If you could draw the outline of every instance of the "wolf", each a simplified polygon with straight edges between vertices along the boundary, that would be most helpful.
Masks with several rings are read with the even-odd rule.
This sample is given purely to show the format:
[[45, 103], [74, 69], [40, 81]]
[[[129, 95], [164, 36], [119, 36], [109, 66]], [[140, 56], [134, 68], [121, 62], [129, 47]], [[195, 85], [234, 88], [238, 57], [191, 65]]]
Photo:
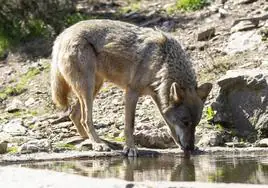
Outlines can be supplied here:
[[96, 133], [93, 125], [92, 116], [93, 101], [105, 79], [124, 89], [125, 111], [125, 127], [124, 129], [125, 141], [124, 151], [127, 156], [134, 157], [138, 155], [138, 151], [135, 145], [133, 136], [136, 105], [139, 97], [143, 95], [147, 95], [151, 96], [164, 120], [169, 127], [170, 133], [176, 144], [184, 151], [194, 151], [195, 129], [200, 120], [204, 103], [212, 87], [212, 83], [204, 83], [198, 87], [196, 75], [191, 62], [186, 54], [177, 40], [169, 34], [155, 29], [141, 27], [131, 24], [119, 21], [105, 20], [87, 20], [76, 23], [65, 30], [55, 39], [52, 52], [51, 79], [52, 100], [55, 104], [67, 110], [70, 106], [68, 99], [69, 93], [73, 93], [78, 100], [71, 108], [69, 116], [76, 127], [78, 132], [82, 137], [91, 141], [94, 149], [99, 151], [108, 150], [109, 148], [99, 137]]

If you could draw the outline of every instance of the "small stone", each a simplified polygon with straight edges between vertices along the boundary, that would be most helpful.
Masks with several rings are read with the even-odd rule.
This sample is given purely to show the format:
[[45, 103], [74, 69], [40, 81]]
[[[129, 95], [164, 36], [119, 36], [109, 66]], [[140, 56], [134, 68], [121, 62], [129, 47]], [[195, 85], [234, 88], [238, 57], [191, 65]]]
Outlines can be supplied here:
[[247, 144], [243, 142], [227, 142], [224, 144], [228, 147], [239, 147], [239, 148], [243, 147], [247, 147]]
[[51, 146], [50, 142], [46, 139], [39, 140], [35, 139], [33, 140], [31, 140], [23, 144], [19, 147], [19, 152], [24, 154], [26, 153], [43, 152], [48, 152], [51, 148]]
[[59, 129], [62, 128], [68, 128], [74, 125], [73, 124], [71, 121], [66, 121], [68, 122], [63, 122], [55, 125], [53, 126]]
[[219, 16], [220, 18], [224, 18], [230, 14], [224, 9], [223, 8], [219, 8], [218, 13], [219, 11]]
[[219, 9], [219, 5], [215, 4], [216, 5], [212, 5], [208, 7], [209, 10], [214, 13], [217, 13]]
[[261, 147], [268, 147], [268, 138], [263, 138], [265, 139], [260, 140], [258, 146]]
[[23, 125], [23, 123], [21, 119], [14, 119], [7, 123], [8, 124], [3, 125], [3, 132], [7, 133], [13, 136], [16, 136], [25, 135], [27, 130], [26, 129]]
[[4, 132], [0, 132], [0, 139], [3, 141], [8, 141], [8, 142], [12, 141], [12, 135], [9, 134]]
[[234, 33], [232, 32], [245, 31], [257, 28], [258, 26], [258, 22], [254, 22], [250, 20], [242, 20], [244, 21], [240, 21], [235, 25], [231, 28], [231, 32]]
[[238, 0], [238, 2], [237, 0], [235, 4], [248, 4], [258, 1], [256, 0]]
[[13, 101], [9, 104], [8, 104], [6, 109], [5, 110], [6, 112], [13, 113], [21, 110], [22, 108], [23, 103], [19, 100], [17, 99], [13, 99]]
[[268, 59], [264, 59], [266, 60], [263, 60], [261, 66], [260, 64], [260, 68], [266, 68], [268, 71]]
[[119, 135], [118, 136], [118, 137], [123, 138], [124, 138], [124, 131], [121, 131]]
[[112, 137], [115, 138], [119, 136], [120, 134], [121, 133], [117, 131], [112, 133]]
[[197, 145], [198, 146], [219, 146], [223, 144], [223, 137], [221, 132], [217, 131], [212, 131], [211, 129], [211, 131], [203, 135], [200, 139]]
[[212, 28], [207, 28], [199, 31], [199, 33], [197, 35], [197, 41], [205, 41], [210, 39], [215, 36], [215, 31], [216, 31], [215, 27], [210, 27]]
[[26, 101], [24, 102], [26, 103], [24, 103], [26, 107], [33, 105], [35, 101], [35, 99], [31, 97], [32, 98], [30, 98]]
[[152, 103], [153, 105], [153, 101], [149, 98], [144, 98], [144, 102], [143, 100], [142, 105], [147, 106], [151, 105]]
[[7, 143], [9, 142], [5, 141], [0, 141], [0, 154], [3, 154], [7, 152]]
[[82, 142], [83, 141], [85, 140], [80, 136], [74, 136], [69, 138], [68, 138], [64, 140], [63, 139], [64, 144], [77, 144]]
[[87, 139], [87, 140], [84, 141], [77, 145], [76, 146], [79, 150], [88, 151], [88, 150], [92, 150], [93, 149], [93, 145], [91, 141]]
[[147, 20], [144, 22], [139, 25], [143, 27], [153, 26], [151, 25], [155, 25], [163, 18], [159, 17], [155, 17], [157, 18], [153, 18], [149, 20]]

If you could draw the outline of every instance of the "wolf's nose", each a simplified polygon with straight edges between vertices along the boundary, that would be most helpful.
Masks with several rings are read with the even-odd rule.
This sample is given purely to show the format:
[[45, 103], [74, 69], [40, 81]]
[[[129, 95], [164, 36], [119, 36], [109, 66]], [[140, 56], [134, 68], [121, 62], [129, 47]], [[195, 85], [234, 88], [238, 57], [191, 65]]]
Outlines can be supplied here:
[[188, 151], [193, 151], [194, 149], [194, 145], [189, 145], [191, 144], [187, 145], [183, 148]]

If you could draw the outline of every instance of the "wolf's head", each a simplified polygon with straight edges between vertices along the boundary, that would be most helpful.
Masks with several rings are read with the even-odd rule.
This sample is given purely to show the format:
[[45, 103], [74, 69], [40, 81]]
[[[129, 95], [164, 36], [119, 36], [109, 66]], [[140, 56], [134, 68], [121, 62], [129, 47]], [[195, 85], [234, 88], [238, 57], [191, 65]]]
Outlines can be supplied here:
[[176, 143], [180, 145], [184, 151], [189, 151], [194, 150], [195, 134], [195, 127], [199, 122], [201, 118], [204, 103], [212, 87], [212, 84], [206, 83], [197, 88], [191, 88], [184, 89], [179, 87], [177, 83], [173, 83], [170, 88], [170, 100], [169, 107], [163, 112], [163, 116], [166, 122], [170, 128], [171, 134]]

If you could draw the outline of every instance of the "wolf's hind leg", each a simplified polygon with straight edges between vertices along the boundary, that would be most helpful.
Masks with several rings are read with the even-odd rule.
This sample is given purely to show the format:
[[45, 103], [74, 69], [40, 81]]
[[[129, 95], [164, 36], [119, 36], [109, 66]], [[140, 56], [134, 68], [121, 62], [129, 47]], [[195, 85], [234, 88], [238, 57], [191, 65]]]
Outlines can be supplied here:
[[81, 119], [81, 113], [79, 101], [77, 101], [71, 108], [71, 112], [69, 116], [70, 118], [74, 124], [77, 130], [81, 137], [87, 139], [85, 138], [89, 138], [88, 132], [87, 131], [83, 125], [82, 125], [80, 121]]
[[[92, 118], [92, 113], [93, 99], [95, 91], [96, 69], [96, 56], [91, 46], [86, 43], [85, 44], [81, 43], [79, 46], [75, 46], [71, 48], [70, 52], [65, 54], [64, 59], [61, 71], [70, 86], [72, 90], [79, 100], [81, 118], [80, 116], [80, 124], [77, 123], [76, 126], [81, 129], [81, 124], [87, 133], [89, 141], [92, 145], [93, 149], [98, 151], [109, 150], [108, 146], [104, 144], [98, 136], [94, 128]], [[79, 110], [73, 114], [79, 114]], [[85, 133], [82, 131], [82, 135]], [[101, 85], [100, 83], [97, 85]]]
[[97, 151], [107, 151], [111, 149], [104, 143], [101, 140], [97, 134], [94, 127], [92, 117], [93, 98], [94, 93], [95, 89], [96, 88], [92, 87], [92, 80], [88, 79], [86, 79], [87, 81], [87, 85], [83, 87], [83, 92], [80, 92], [84, 105], [84, 118], [81, 123], [88, 128], [89, 134], [89, 140], [92, 144], [93, 149]]
[[136, 106], [139, 96], [139, 95], [137, 92], [130, 89], [127, 89], [125, 95], [125, 127], [124, 132], [126, 141], [124, 149], [124, 153], [129, 157], [137, 157], [138, 154], [137, 149], [135, 146], [133, 134], [134, 130], [134, 126], [135, 116]]
[[[87, 130], [81, 123], [81, 115], [80, 104], [78, 100], [71, 108], [71, 112], [69, 116], [72, 121], [76, 127], [78, 132], [82, 138], [89, 138], [89, 136]], [[99, 77], [96, 77], [95, 82], [94, 97], [93, 95], [94, 99], [103, 84], [103, 79]]]

